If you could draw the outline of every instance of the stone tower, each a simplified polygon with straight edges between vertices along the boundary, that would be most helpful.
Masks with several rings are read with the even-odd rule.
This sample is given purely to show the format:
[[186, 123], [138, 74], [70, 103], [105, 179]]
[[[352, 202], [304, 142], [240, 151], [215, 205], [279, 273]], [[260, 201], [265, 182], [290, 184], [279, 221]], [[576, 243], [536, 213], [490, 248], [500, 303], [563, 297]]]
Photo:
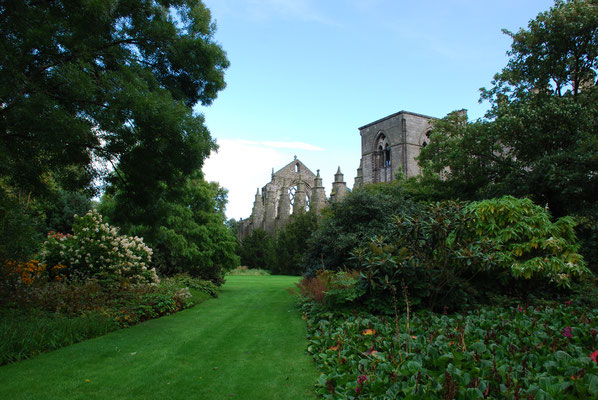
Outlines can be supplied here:
[[419, 154], [422, 147], [426, 146], [429, 141], [429, 134], [432, 128], [431, 124], [436, 118], [405, 111], [400, 111], [359, 128], [361, 139], [361, 159], [355, 182], [357, 187], [368, 183], [389, 182], [395, 179], [395, 175], [399, 170], [407, 177], [419, 175], [421, 171], [415, 159]]
[[333, 202], [341, 201], [345, 197], [347, 193], [346, 182], [344, 182], [344, 176], [341, 171], [340, 166], [339, 166], [336, 175], [335, 173], [335, 178], [333, 184], [330, 201]]
[[317, 170], [317, 175], [314, 181], [314, 187], [313, 185], [310, 207], [311, 211], [312, 209], [318, 215], [326, 205], [326, 198], [325, 189], [322, 183], [322, 179], [320, 175], [320, 170]]

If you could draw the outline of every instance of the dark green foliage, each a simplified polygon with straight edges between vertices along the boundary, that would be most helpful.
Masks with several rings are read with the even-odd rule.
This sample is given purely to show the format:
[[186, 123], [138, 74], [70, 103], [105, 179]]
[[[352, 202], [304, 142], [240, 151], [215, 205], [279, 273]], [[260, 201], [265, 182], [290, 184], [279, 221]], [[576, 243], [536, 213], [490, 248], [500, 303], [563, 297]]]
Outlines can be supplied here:
[[598, 397], [598, 364], [590, 356], [596, 357], [596, 331], [593, 323], [598, 317], [596, 309], [570, 304], [551, 304], [534, 307], [522, 305], [506, 308], [485, 306], [457, 315], [440, 315], [425, 311], [393, 320], [368, 314], [312, 313], [308, 323], [308, 351], [312, 354], [321, 373], [316, 390], [323, 398], [346, 399], [479, 399], [483, 398], [502, 399], [582, 399]]
[[72, 229], [75, 215], [81, 216], [91, 209], [91, 201], [88, 193], [80, 192], [73, 192], [60, 189], [55, 193], [43, 202], [44, 206], [45, 220], [48, 231], [52, 231], [64, 233], [72, 233]]
[[351, 258], [351, 251], [358, 246], [376, 236], [383, 236], [389, 233], [391, 228], [391, 217], [395, 215], [409, 215], [417, 209], [417, 204], [406, 198], [398, 182], [388, 184], [376, 184], [368, 185], [352, 192], [341, 202], [331, 204], [324, 212], [320, 225], [310, 238], [308, 244], [307, 253], [309, 262], [308, 269], [312, 273], [321, 268], [330, 270], [353, 269], [357, 266], [356, 261]]
[[[572, 219], [564, 217], [551, 224], [549, 214], [529, 200], [507, 197], [471, 203], [446, 202], [430, 204], [412, 216], [396, 217], [392, 233], [386, 238], [377, 238], [354, 252], [360, 264], [363, 279], [368, 283], [369, 291], [366, 301], [376, 310], [390, 311], [408, 291], [411, 305], [424, 305], [432, 310], [457, 309], [463, 305], [487, 300], [487, 296], [494, 292], [522, 295], [535, 291], [570, 285], [571, 280], [587, 277], [590, 273], [578, 252]], [[379, 302], [386, 298], [386, 304]]]
[[27, 208], [27, 205], [12, 196], [8, 195], [0, 186], [0, 259], [8, 259], [25, 261], [31, 258], [39, 249], [44, 237], [42, 233], [43, 227], [37, 215]]
[[260, 229], [256, 229], [249, 235], [241, 240], [239, 248], [239, 253], [241, 264], [250, 268], [270, 270], [276, 262], [275, 248], [273, 238], [266, 232]]
[[[118, 192], [115, 200], [107, 196], [103, 200], [103, 209], [110, 219], [131, 234], [143, 237], [145, 242], [154, 250], [152, 263], [157, 267], [159, 273], [168, 275], [185, 272], [193, 276], [212, 281], [218, 285], [222, 284], [225, 272], [239, 266], [239, 259], [235, 253], [237, 242], [231, 231], [225, 224], [224, 210], [226, 203], [227, 191], [213, 182], [208, 183], [197, 174], [185, 181], [184, 185], [165, 189], [164, 194], [152, 207], [153, 218], [143, 219], [144, 223], [134, 223], [136, 218], [132, 219], [126, 208], [119, 207], [122, 193]], [[142, 214], [144, 209], [140, 208], [135, 213]]]
[[424, 177], [408, 183], [409, 191], [419, 196], [433, 194], [436, 198], [474, 200], [505, 195], [525, 196], [542, 206], [547, 205], [553, 216], [575, 215], [581, 217], [578, 233], [584, 245], [581, 251], [594, 266], [598, 247], [595, 212], [598, 198], [598, 147], [598, 88], [596, 84], [598, 61], [598, 5], [596, 1], [568, 0], [555, 2], [555, 6], [530, 21], [528, 28], [513, 32], [503, 31], [513, 39], [507, 66], [495, 76], [490, 89], [482, 89], [482, 99], [490, 102], [491, 108], [484, 120], [469, 123], [457, 114], [452, 114], [437, 122], [429, 146], [422, 149], [419, 159], [424, 172]]
[[[368, 300], [369, 306], [380, 311], [392, 312], [397, 303], [402, 309], [404, 304], [401, 300], [404, 296], [404, 291], [408, 290], [411, 304], [415, 306], [426, 306], [430, 308], [445, 308], [454, 309], [466, 303], [472, 292], [469, 282], [473, 272], [467, 265], [485, 265], [486, 252], [478, 248], [476, 238], [465, 234], [469, 217], [463, 205], [454, 201], [428, 205], [414, 216], [395, 217], [394, 226], [387, 238], [378, 238], [354, 252], [360, 264], [363, 279], [368, 283]], [[475, 251], [465, 257], [460, 253], [465, 249], [471, 249], [476, 246]], [[449, 243], [450, 239], [458, 238], [458, 243]]]
[[0, 176], [26, 192], [44, 192], [46, 172], [59, 171], [62, 176], [72, 169], [78, 172], [65, 177], [64, 182], [76, 180], [79, 188], [89, 184], [92, 177], [108, 164], [116, 168], [112, 178], [125, 185], [128, 200], [138, 205], [150, 205], [163, 184], [178, 183], [178, 177], [198, 168], [214, 146], [201, 117], [193, 113], [191, 107], [198, 103], [209, 105], [224, 86], [224, 71], [229, 64], [223, 51], [213, 38], [215, 28], [210, 13], [200, 0], [166, 1], [156, 2], [131, 1], [123, 2], [105, 2], [65, 1], [39, 2], [5, 1], [0, 7], [0, 36], [3, 46], [0, 58]]
[[318, 217], [312, 212], [293, 214], [289, 223], [280, 231], [276, 235], [274, 244], [275, 248], [276, 262], [270, 270], [272, 274], [293, 275], [301, 275], [305, 272], [307, 245], [307, 241], [318, 226]]

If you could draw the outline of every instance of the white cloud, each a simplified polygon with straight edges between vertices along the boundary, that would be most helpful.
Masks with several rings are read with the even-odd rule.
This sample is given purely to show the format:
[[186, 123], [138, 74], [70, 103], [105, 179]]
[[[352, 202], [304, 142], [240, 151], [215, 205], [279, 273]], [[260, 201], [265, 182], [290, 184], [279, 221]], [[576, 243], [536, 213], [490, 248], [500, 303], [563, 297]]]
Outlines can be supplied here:
[[294, 155], [292, 150], [315, 151], [322, 151], [322, 148], [302, 142], [289, 142], [267, 141], [260, 142], [237, 139], [218, 139], [219, 151], [216, 153], [212, 153], [206, 161], [203, 169], [206, 180], [219, 182], [221, 186], [229, 189], [227, 211], [227, 217], [237, 219], [250, 216], [256, 190], [269, 182], [272, 168], [276, 170], [290, 162]]

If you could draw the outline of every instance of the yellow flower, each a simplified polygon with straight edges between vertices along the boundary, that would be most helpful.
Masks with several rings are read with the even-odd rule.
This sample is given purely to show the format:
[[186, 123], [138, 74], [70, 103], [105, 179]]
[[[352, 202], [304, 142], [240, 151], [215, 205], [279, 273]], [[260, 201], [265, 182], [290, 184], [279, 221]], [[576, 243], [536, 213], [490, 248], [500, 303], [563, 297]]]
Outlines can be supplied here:
[[376, 331], [373, 329], [366, 329], [361, 333], [364, 335], [372, 335], [376, 334]]

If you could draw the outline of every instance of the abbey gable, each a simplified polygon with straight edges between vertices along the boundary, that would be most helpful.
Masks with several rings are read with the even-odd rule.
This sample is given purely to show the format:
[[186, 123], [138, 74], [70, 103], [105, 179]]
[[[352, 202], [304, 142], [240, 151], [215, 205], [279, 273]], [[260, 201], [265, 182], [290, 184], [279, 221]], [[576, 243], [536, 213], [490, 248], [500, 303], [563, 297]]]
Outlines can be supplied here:
[[245, 220], [241, 220], [239, 224], [239, 238], [245, 237], [257, 229], [262, 229], [269, 233], [273, 233], [285, 226], [288, 222], [292, 214], [303, 212], [311, 210], [318, 214], [325, 207], [328, 202], [341, 200], [346, 195], [346, 185], [339, 167], [334, 179], [330, 200], [326, 195], [319, 172], [315, 174], [295, 156], [294, 160], [276, 172], [272, 171], [271, 180], [260, 191], [259, 187], [256, 192], [251, 216]]

